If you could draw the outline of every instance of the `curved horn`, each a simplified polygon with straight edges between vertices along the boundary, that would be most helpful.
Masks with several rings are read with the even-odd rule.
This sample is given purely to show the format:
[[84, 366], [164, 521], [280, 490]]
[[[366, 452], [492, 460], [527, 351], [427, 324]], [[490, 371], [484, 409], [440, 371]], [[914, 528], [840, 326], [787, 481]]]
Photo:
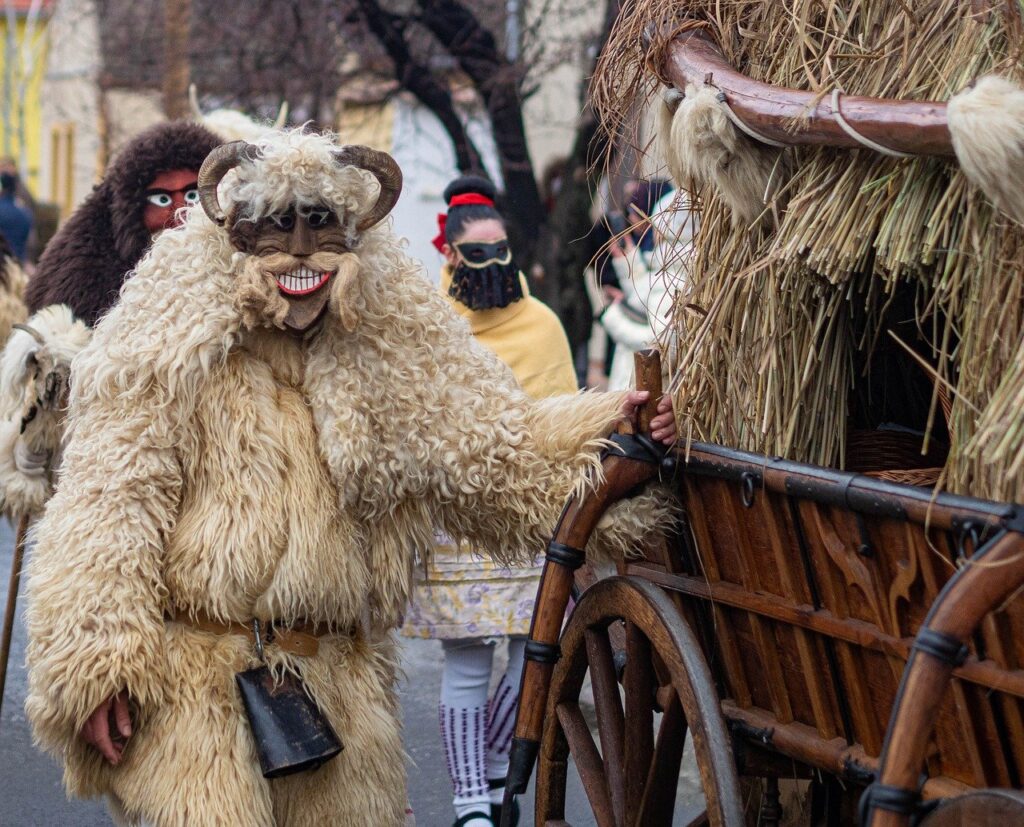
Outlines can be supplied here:
[[281, 104], [278, 115], [273, 125], [273, 129], [281, 129], [286, 125], [289, 112], [289, 105], [286, 99]]
[[400, 168], [391, 156], [386, 153], [374, 150], [364, 146], [350, 145], [337, 150], [334, 154], [338, 164], [355, 166], [370, 172], [380, 184], [380, 195], [371, 210], [360, 220], [357, 229], [361, 232], [375, 225], [388, 215], [395, 205], [401, 192], [403, 176]]
[[203, 114], [199, 104], [197, 88], [195, 83], [190, 83], [188, 91], [188, 98], [193, 117], [197, 120], [202, 120]]
[[240, 140], [218, 146], [211, 151], [204, 161], [197, 176], [197, 186], [201, 203], [206, 214], [216, 223], [223, 224], [225, 217], [220, 208], [217, 193], [218, 184], [231, 169], [246, 160], [253, 160], [256, 156], [256, 147], [244, 141]]
[[[708, 82], [719, 89], [726, 104], [740, 122], [740, 128], [749, 134], [749, 130], [781, 145], [819, 145], [843, 148], [866, 147], [916, 155], [949, 156], [954, 154], [946, 103], [847, 96], [831, 95], [773, 86], [747, 77], [729, 64], [719, 44], [704, 27], [687, 29], [677, 35], [668, 48], [662, 70], [667, 80], [683, 91], [689, 83], [699, 87]], [[800, 123], [794, 132], [792, 123]]]

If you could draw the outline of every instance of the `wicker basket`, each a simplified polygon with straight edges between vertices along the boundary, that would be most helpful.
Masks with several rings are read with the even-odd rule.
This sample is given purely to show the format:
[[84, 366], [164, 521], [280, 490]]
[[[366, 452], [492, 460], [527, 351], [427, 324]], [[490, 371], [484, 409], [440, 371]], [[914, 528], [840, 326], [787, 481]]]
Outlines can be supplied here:
[[923, 439], [920, 435], [900, 431], [878, 430], [851, 430], [847, 437], [847, 470], [863, 473], [887, 472], [942, 468], [948, 454], [948, 448], [932, 439], [927, 453], [922, 454]]

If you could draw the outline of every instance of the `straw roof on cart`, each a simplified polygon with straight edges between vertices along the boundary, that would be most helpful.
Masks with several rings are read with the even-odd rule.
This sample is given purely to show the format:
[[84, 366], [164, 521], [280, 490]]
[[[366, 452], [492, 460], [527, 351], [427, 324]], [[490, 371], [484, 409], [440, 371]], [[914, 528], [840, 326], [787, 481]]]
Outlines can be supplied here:
[[[715, 184], [717, 171], [703, 177], [695, 144], [680, 146], [670, 110], [663, 113], [663, 152], [674, 177], [683, 177], [701, 209], [701, 226], [675, 309], [671, 371], [682, 430], [688, 437], [831, 466], [857, 465], [856, 447], [847, 443], [853, 408], [880, 404], [871, 375], [900, 353], [920, 370], [928, 395], [920, 425], [934, 442], [950, 443], [942, 483], [948, 489], [992, 498], [1024, 500], [1024, 228], [992, 202], [1000, 195], [968, 181], [955, 157], [889, 157], [867, 148], [770, 147], [734, 130], [733, 179], [740, 192]], [[1021, 82], [1022, 3], [960, 0], [788, 0], [779, 3], [754, 0], [636, 0], [625, 5], [595, 77], [595, 102], [608, 131], [626, 138], [640, 100], [658, 106], [672, 37], [702, 25], [734, 68], [758, 81], [815, 93], [816, 99], [842, 94], [943, 102], [989, 73]], [[735, 202], [754, 186], [759, 194], [756, 209], [744, 212]], [[1022, 105], [1011, 93], [993, 114], [993, 130], [1010, 105]], [[803, 128], [798, 119], [788, 126], [795, 135]]]

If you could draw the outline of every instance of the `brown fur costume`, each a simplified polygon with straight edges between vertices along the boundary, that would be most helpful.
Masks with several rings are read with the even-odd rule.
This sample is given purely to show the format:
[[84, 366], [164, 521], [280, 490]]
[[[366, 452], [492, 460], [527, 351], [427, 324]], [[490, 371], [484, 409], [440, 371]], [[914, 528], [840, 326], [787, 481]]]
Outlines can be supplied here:
[[[304, 340], [275, 329], [272, 302], [260, 323], [251, 302], [240, 308], [238, 281], [248, 259], [200, 209], [193, 209], [184, 226], [161, 235], [75, 364], [67, 446], [60, 485], [37, 528], [29, 581], [29, 713], [38, 741], [64, 762], [67, 788], [74, 795], [108, 794], [127, 820], [167, 825], [398, 825], [404, 823], [405, 783], [395, 688], [396, 655], [389, 633], [407, 605], [414, 546], [430, 544], [435, 527], [508, 557], [532, 557], [541, 547], [568, 493], [595, 471], [600, 439], [619, 416], [620, 396], [590, 394], [530, 402], [494, 354], [482, 347], [384, 224], [354, 237], [355, 280], [334, 279], [327, 318]], [[343, 740], [346, 750], [319, 770], [269, 782], [262, 779], [232, 675], [250, 662], [252, 648], [243, 637], [213, 635], [164, 619], [169, 613], [199, 609], [220, 620], [274, 619], [286, 624], [301, 618], [333, 627], [315, 657], [299, 658], [268, 648], [270, 661], [298, 671]], [[376, 184], [366, 172], [334, 163], [330, 138], [290, 132], [262, 140], [260, 161], [238, 169], [221, 186], [222, 200], [264, 212], [325, 198], [350, 227], [376, 198]], [[76, 734], [102, 700], [127, 688], [138, 718], [121, 765], [112, 768]], [[630, 541], [667, 518], [671, 509], [662, 501], [646, 500], [622, 514]]]
[[48, 244], [28, 285], [26, 301], [32, 314], [49, 304], [67, 304], [76, 316], [91, 325], [112, 306], [127, 275], [149, 247], [152, 238], [142, 222], [146, 187], [160, 172], [176, 169], [199, 169], [208, 152], [222, 142], [221, 138], [199, 124], [180, 121], [159, 124], [134, 137], [114, 158], [105, 177]]

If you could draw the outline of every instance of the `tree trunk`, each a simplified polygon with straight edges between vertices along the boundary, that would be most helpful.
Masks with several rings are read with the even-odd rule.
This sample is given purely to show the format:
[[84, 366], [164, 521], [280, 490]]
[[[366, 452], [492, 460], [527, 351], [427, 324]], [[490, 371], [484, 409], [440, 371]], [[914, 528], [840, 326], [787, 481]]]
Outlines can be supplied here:
[[[544, 281], [538, 288], [538, 295], [560, 316], [574, 353], [589, 340], [593, 319], [584, 279], [586, 269], [593, 254], [593, 245], [587, 240], [593, 228], [590, 210], [601, 176], [598, 160], [604, 156], [608, 148], [608, 135], [601, 129], [592, 107], [588, 103], [581, 114], [573, 147], [562, 174], [562, 185], [541, 237], [537, 257], [545, 272]], [[620, 7], [620, 0], [608, 0], [598, 54], [603, 49]], [[596, 65], [596, 59], [586, 77], [592, 77]]]
[[537, 287], [538, 296], [556, 312], [562, 321], [574, 353], [590, 337], [592, 313], [584, 282], [584, 274], [593, 252], [588, 237], [593, 229], [590, 210], [601, 174], [592, 161], [604, 153], [608, 142], [589, 107], [581, 119], [572, 151], [566, 162], [560, 191], [541, 236], [536, 256], [544, 271], [544, 279]]
[[481, 172], [483, 168], [479, 152], [468, 135], [454, 107], [450, 94], [435, 78], [428, 67], [416, 61], [408, 48], [399, 18], [384, 10], [375, 0], [358, 0], [359, 9], [370, 31], [386, 50], [394, 65], [396, 78], [403, 89], [408, 90], [439, 119], [452, 140], [456, 156], [456, 166], [462, 173]]
[[191, 12], [191, 0], [164, 0], [164, 50], [163, 105], [166, 116], [171, 120], [187, 117], [189, 113], [188, 98], [188, 88], [190, 80], [190, 73], [188, 49]]
[[535, 253], [545, 218], [543, 205], [529, 152], [522, 112], [518, 68], [506, 59], [493, 36], [479, 21], [469, 8], [456, 0], [417, 0], [422, 12], [421, 21], [446, 48], [473, 82], [482, 97], [490, 119], [504, 184], [505, 196], [501, 207], [510, 224], [511, 239], [519, 262], [527, 271], [535, 260]]

